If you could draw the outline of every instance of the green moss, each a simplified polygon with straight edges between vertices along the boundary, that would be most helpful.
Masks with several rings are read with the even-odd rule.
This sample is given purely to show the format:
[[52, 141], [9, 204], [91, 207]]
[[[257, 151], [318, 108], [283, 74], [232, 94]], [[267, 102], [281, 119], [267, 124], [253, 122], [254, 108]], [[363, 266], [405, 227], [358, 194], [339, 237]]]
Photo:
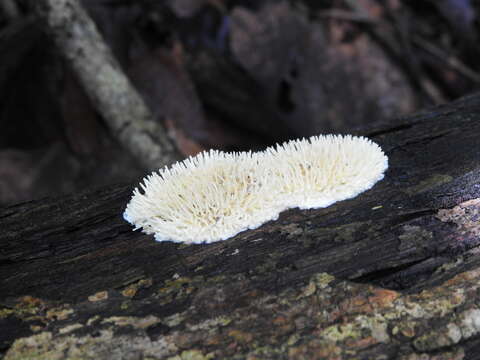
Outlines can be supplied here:
[[379, 314], [375, 314], [374, 316], [360, 316], [356, 317], [356, 323], [363, 329], [368, 330], [370, 336], [374, 338], [379, 342], [385, 342], [383, 343], [389, 342], [390, 338], [387, 331], [388, 323], [384, 317]]
[[46, 316], [47, 319], [52, 320], [66, 320], [70, 315], [74, 313], [74, 310], [64, 305], [65, 306], [56, 307], [51, 309], [47, 311]]
[[16, 312], [12, 309], [8, 308], [0, 308], [0, 319], [3, 318], [5, 318], [14, 313]]
[[206, 331], [215, 330], [219, 327], [223, 327], [229, 325], [232, 321], [232, 319], [226, 316], [220, 316], [215, 318], [206, 320], [201, 322], [200, 323], [188, 326], [189, 331], [200, 331], [198, 330]]
[[288, 338], [287, 343], [288, 346], [292, 346], [296, 344], [301, 338], [301, 336], [299, 334], [295, 333]]
[[297, 296], [297, 299], [302, 299], [300, 298], [308, 297], [312, 295], [316, 292], [317, 288], [315, 281], [310, 281], [308, 285], [304, 288], [303, 292], [301, 293]]
[[413, 345], [417, 350], [422, 351], [430, 351], [434, 350], [448, 346], [455, 344], [454, 343], [451, 338], [447, 335], [439, 331], [432, 331], [414, 340]]
[[159, 289], [157, 293], [161, 296], [160, 301], [161, 304], [166, 304], [174, 300], [178, 300], [187, 296], [193, 292], [198, 288], [203, 285], [205, 281], [203, 276], [196, 276], [192, 278], [186, 277], [179, 277], [176, 279], [170, 280], [166, 280], [163, 287]]
[[410, 338], [414, 337], [416, 333], [415, 328], [416, 323], [415, 322], [406, 320], [401, 322], [396, 326], [392, 329], [392, 335], [397, 336], [403, 336], [409, 338]]
[[412, 195], [418, 194], [432, 189], [439, 186], [450, 182], [453, 180], [452, 176], [444, 174], [435, 174], [430, 177], [422, 181], [418, 184], [410, 187], [404, 190], [407, 194]]
[[29, 296], [24, 297], [20, 298], [18, 302], [13, 308], [9, 308], [5, 307], [0, 308], [0, 318], [4, 318], [13, 315], [19, 318], [25, 319], [26, 318], [33, 315], [37, 315], [40, 309], [41, 309], [46, 305], [42, 300]]
[[224, 275], [220, 275], [213, 277], [209, 278], [206, 280], [206, 284], [214, 284], [226, 281], [227, 279], [228, 278]]
[[130, 308], [131, 304], [131, 302], [129, 301], [125, 301], [121, 303], [120, 308], [123, 311], [128, 310]]
[[331, 282], [335, 280], [335, 277], [327, 273], [318, 273], [313, 276], [311, 280], [315, 282], [317, 288], [321, 289], [325, 289], [329, 286]]
[[167, 293], [181, 289], [184, 284], [188, 284], [192, 281], [190, 278], [186, 277], [179, 277], [179, 278], [172, 280], [166, 280], [164, 286], [165, 287], [160, 288], [159, 291], [160, 294]]
[[83, 327], [84, 325], [79, 323], [75, 323], [75, 324], [68, 325], [60, 329], [59, 328], [59, 333], [62, 334], [67, 334], [72, 332]]
[[150, 288], [153, 283], [153, 282], [151, 278], [143, 279], [143, 278], [134, 283], [129, 284], [126, 288], [122, 290], [122, 295], [129, 298], [133, 298], [141, 288]]
[[321, 337], [334, 342], [338, 342], [343, 341], [348, 338], [352, 338], [357, 339], [361, 337], [362, 333], [360, 328], [354, 324], [350, 323], [340, 325], [333, 325], [328, 327], [322, 332]]
[[174, 327], [180, 324], [184, 321], [185, 321], [185, 317], [184, 313], [177, 313], [163, 319], [163, 322], [170, 327]]
[[168, 360], [209, 360], [214, 359], [214, 354], [212, 353], [205, 355], [200, 351], [198, 350], [187, 350], [185, 351], [184, 351], [179, 355], [172, 357], [168, 358]]
[[257, 346], [253, 347], [253, 348], [249, 355], [258, 357], [260, 359], [264, 358], [269, 359], [277, 359], [284, 358], [287, 351], [287, 347], [286, 344], [280, 344], [276, 346]]
[[363, 233], [367, 231], [371, 228], [370, 222], [354, 222], [350, 223], [336, 227], [335, 230], [334, 241], [337, 243], [352, 243], [355, 239], [355, 234], [359, 232], [363, 227], [365, 231], [361, 231]]
[[135, 328], [141, 329], [145, 329], [156, 324], [160, 323], [160, 319], [155, 316], [150, 315], [145, 317], [121, 316], [114, 316], [103, 320], [102, 323], [112, 323], [118, 326], [131, 326]]
[[300, 236], [303, 232], [303, 230], [299, 225], [295, 223], [291, 223], [280, 228], [280, 234], [285, 235], [286, 235], [287, 239], [288, 239]]
[[[192, 278], [186, 277], [179, 277], [176, 279], [170, 280], [166, 280], [163, 287], [158, 290], [158, 294], [167, 294], [182, 291], [186, 289], [192, 289], [196, 287], [205, 282], [204, 276], [199, 275]], [[214, 279], [210, 279], [210, 281], [212, 280]]]
[[52, 340], [52, 333], [48, 332], [43, 332], [27, 338], [23, 338], [16, 340], [5, 356], [4, 360], [48, 360], [58, 358], [54, 354], [49, 351], [47, 351], [48, 345]]
[[[44, 332], [25, 338], [17, 339], [6, 354], [4, 360], [54, 360], [58, 359], [83, 360], [116, 359], [120, 353], [122, 359], [129, 360], [138, 359], [140, 349], [145, 357], [162, 358], [166, 358], [173, 355], [178, 349], [172, 344], [163, 338], [153, 341], [146, 335], [141, 335], [142, 329], [137, 334], [128, 336], [114, 336], [113, 331], [108, 329], [104, 329], [93, 335], [78, 336], [73, 334], [52, 336], [51, 332]], [[189, 357], [187, 355], [194, 355], [187, 352], [185, 359], [208, 359], [208, 357], [201, 358]]]

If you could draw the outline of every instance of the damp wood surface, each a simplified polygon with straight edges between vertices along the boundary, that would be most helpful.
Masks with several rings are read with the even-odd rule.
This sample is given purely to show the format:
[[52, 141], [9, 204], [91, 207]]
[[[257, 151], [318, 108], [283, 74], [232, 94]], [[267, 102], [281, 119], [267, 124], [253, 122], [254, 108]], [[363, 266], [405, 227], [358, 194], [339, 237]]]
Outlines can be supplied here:
[[473, 95], [447, 105], [357, 131], [377, 142], [388, 155], [390, 165], [385, 178], [370, 190], [352, 199], [318, 210], [290, 210], [281, 214], [280, 218], [228, 240], [206, 245], [184, 245], [158, 241], [133, 229], [121, 217], [131, 195], [133, 184], [115, 186], [58, 198], [47, 198], [0, 209], [0, 359], [47, 359], [64, 358], [91, 359], [160, 359], [375, 359], [473, 359], [480, 351], [480, 263], [478, 253], [480, 236], [480, 95]]

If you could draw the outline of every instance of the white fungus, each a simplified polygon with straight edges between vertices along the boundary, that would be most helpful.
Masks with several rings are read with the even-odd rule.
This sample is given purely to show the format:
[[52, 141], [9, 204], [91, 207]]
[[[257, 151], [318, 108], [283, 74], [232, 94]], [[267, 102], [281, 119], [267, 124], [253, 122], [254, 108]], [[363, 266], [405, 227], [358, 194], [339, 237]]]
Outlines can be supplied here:
[[305, 209], [326, 207], [338, 201], [351, 198], [370, 188], [383, 177], [389, 161], [378, 145], [364, 137], [326, 135], [300, 140], [295, 140], [269, 148], [262, 152], [225, 153], [214, 150], [197, 155], [147, 176], [140, 185], [141, 190], [136, 188], [124, 214], [126, 220], [147, 234], [155, 234], [156, 241], [172, 241], [188, 243], [208, 243], [229, 238], [245, 230], [256, 228], [268, 221], [276, 219], [281, 212], [289, 208], [297, 207]]
[[266, 150], [266, 155], [274, 176], [280, 180], [277, 184], [278, 198], [284, 208], [290, 208], [297, 207], [303, 209], [321, 208], [329, 206], [335, 202], [355, 197], [360, 193], [367, 190], [384, 177], [384, 173], [388, 166], [388, 160], [379, 146], [367, 138], [348, 135], [322, 135], [304, 139], [290, 141]]
[[157, 241], [167, 240], [190, 243], [201, 243], [227, 239], [242, 231], [255, 228], [268, 221], [277, 218], [281, 209], [275, 208], [274, 193], [265, 190], [270, 187], [272, 177], [265, 176], [268, 170], [260, 164], [257, 157], [251, 153], [236, 153], [230, 154], [212, 150], [187, 159], [146, 177], [141, 185], [143, 194], [138, 188], [134, 190], [133, 196], [124, 213], [124, 218], [137, 228], [142, 228], [145, 233], [154, 234]]

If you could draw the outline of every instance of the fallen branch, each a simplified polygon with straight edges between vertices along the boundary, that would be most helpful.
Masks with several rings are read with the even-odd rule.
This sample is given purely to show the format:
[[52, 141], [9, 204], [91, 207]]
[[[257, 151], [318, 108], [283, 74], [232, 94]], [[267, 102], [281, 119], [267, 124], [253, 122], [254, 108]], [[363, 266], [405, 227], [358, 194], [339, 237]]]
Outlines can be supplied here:
[[45, 21], [47, 30], [55, 42], [63, 56], [67, 59], [87, 94], [114, 134], [127, 149], [145, 166], [150, 169], [157, 169], [179, 158], [176, 148], [168, 137], [165, 129], [155, 120], [153, 115], [139, 94], [122, 71], [118, 63], [105, 43], [92, 20], [77, 0], [36, 0], [36, 11]]
[[126, 359], [373, 359], [471, 359], [480, 345], [480, 307], [478, 303], [480, 288], [480, 230], [477, 223], [480, 210], [480, 180], [480, 94], [361, 132], [382, 146], [389, 158], [390, 167], [385, 178], [370, 190], [350, 200], [339, 202], [325, 209], [303, 211], [295, 209], [282, 213], [279, 218], [256, 229], [243, 232], [228, 240], [206, 245], [185, 245], [154, 241], [152, 237], [133, 230], [121, 217], [132, 190], [129, 186], [113, 186], [101, 191], [78, 194], [60, 199], [44, 199], [0, 210], [0, 353], [6, 351], [5, 360], [65, 358]]

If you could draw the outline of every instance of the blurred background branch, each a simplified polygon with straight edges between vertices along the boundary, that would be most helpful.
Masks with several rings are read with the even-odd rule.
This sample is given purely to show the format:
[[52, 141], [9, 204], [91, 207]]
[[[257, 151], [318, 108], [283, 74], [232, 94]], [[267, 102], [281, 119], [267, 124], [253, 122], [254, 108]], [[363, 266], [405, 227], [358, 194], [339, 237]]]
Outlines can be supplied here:
[[18, 6], [15, 0], [0, 0], [0, 12], [5, 16], [8, 21], [11, 21], [19, 17], [20, 13]]
[[174, 161], [180, 157], [174, 145], [162, 125], [154, 121], [154, 117], [139, 94], [132, 85], [98, 31], [96, 26], [78, 0], [37, 0], [36, 8], [39, 15], [44, 19], [49, 33], [62, 54], [67, 60], [88, 96], [120, 142], [146, 167], [152, 170], [157, 169]]

